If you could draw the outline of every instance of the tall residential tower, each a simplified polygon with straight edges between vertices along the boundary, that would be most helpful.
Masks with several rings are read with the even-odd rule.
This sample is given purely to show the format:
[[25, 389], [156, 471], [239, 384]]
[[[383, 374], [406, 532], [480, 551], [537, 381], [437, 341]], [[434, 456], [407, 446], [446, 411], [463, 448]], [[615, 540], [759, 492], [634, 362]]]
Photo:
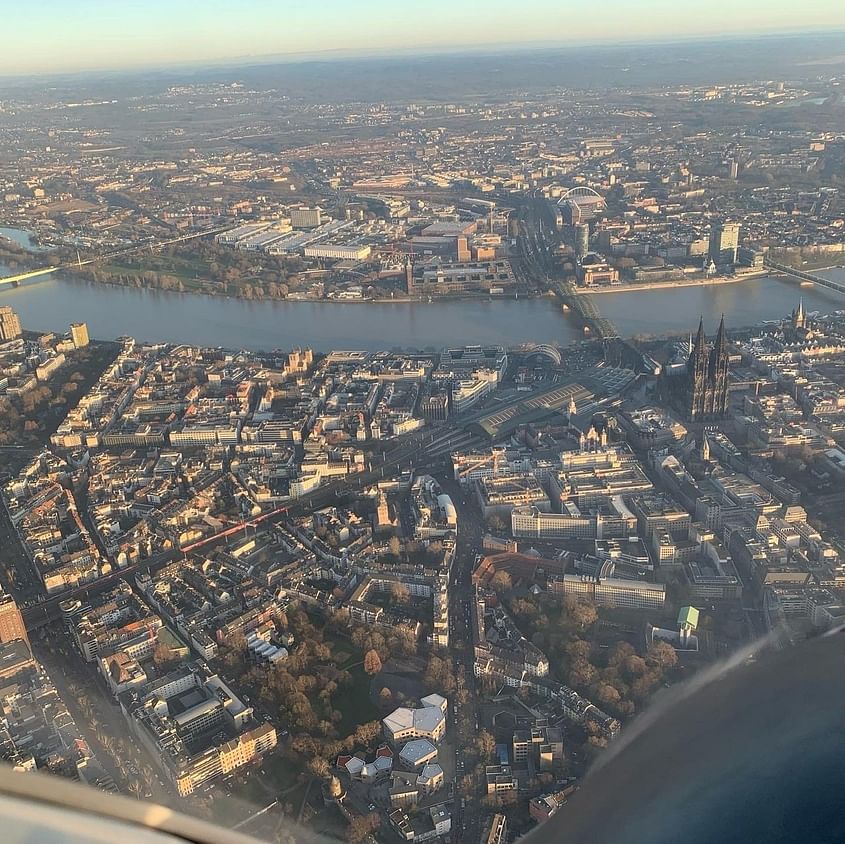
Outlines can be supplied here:
[[718, 266], [731, 265], [736, 263], [739, 240], [740, 224], [720, 222], [712, 224], [709, 245], [709, 257]]
[[14, 339], [20, 336], [22, 332], [20, 320], [16, 312], [10, 306], [2, 306], [0, 309], [0, 341], [5, 341]]

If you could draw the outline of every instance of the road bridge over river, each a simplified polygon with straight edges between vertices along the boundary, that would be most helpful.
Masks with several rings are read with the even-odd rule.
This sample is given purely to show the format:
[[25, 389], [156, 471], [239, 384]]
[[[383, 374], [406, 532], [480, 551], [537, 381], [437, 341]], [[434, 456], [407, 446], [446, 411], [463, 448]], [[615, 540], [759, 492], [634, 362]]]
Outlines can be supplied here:
[[71, 271], [102, 261], [133, 253], [145, 249], [154, 250], [165, 246], [206, 236], [215, 235], [231, 229], [232, 225], [228, 225], [191, 233], [163, 241], [149, 240], [96, 256], [69, 262], [60, 265], [29, 270], [5, 277], [0, 277], [0, 285], [16, 285], [25, 281], [49, 275], [62, 270]]
[[815, 273], [811, 273], [772, 261], [766, 260], [763, 265], [769, 269], [788, 275], [803, 281], [808, 281], [814, 284], [839, 293], [845, 294], [845, 283], [835, 281], [824, 277]]

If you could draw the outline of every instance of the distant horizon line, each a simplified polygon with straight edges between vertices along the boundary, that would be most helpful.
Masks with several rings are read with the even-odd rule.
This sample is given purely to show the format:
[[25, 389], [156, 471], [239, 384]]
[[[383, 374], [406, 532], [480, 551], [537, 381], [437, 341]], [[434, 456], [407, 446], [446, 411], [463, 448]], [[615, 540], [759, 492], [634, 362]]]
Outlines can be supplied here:
[[554, 51], [578, 48], [605, 48], [727, 41], [743, 42], [768, 39], [819, 36], [833, 37], [845, 35], [845, 26], [834, 28], [819, 26], [807, 28], [762, 29], [750, 32], [725, 31], [702, 34], [692, 33], [660, 36], [605, 39], [589, 38], [566, 40], [557, 39], [516, 42], [493, 42], [444, 45], [429, 44], [405, 49], [393, 47], [340, 48], [281, 53], [246, 54], [235, 56], [179, 60], [155, 63], [142, 63], [125, 66], [95, 66], [83, 68], [12, 72], [0, 72], [0, 81], [58, 77], [107, 76], [158, 73], [190, 69], [203, 70], [244, 67], [258, 65], [324, 63], [373, 59], [394, 59], [457, 55], [468, 53], [487, 54], [539, 51]]

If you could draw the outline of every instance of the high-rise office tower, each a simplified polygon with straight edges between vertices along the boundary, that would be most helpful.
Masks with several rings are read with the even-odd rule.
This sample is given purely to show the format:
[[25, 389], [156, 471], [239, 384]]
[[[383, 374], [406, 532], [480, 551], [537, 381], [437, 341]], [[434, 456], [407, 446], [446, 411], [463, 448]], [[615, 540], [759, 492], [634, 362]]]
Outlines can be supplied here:
[[709, 247], [709, 256], [717, 266], [722, 265], [736, 264], [739, 239], [740, 225], [736, 223], [729, 223], [719, 222], [714, 224], [711, 231]]
[[20, 320], [16, 312], [9, 306], [2, 306], [0, 309], [0, 341], [5, 341], [14, 339], [20, 336], [22, 332]]
[[582, 223], [575, 226], [576, 246], [576, 256], [579, 260], [585, 256], [589, 251], [589, 247], [590, 233], [589, 224]]
[[296, 229], [311, 229], [320, 226], [323, 221], [321, 209], [317, 208], [302, 207], [292, 209], [290, 213], [291, 226]]

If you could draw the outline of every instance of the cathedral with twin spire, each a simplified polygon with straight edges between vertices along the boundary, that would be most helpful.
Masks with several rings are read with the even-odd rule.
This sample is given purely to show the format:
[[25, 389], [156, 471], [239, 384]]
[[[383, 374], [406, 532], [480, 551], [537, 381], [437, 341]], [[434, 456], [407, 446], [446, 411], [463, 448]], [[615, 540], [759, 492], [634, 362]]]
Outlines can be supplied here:
[[728, 409], [729, 356], [727, 338], [723, 314], [713, 346], [709, 346], [704, 331], [703, 318], [701, 319], [696, 337], [691, 343], [687, 367], [687, 380], [685, 394], [685, 408], [690, 421], [705, 421], [723, 418], [727, 415]]

